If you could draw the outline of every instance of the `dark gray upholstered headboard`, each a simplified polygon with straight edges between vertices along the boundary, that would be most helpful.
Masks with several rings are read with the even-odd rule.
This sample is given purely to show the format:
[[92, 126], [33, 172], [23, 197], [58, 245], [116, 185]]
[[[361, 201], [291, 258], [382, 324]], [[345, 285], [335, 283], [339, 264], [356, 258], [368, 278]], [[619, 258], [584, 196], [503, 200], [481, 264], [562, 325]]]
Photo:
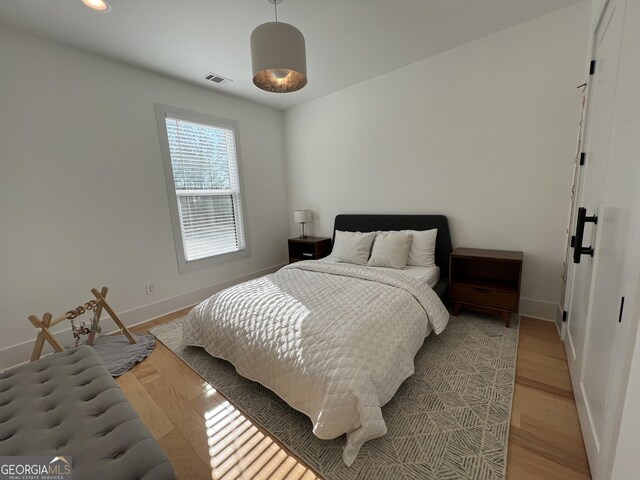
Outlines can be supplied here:
[[449, 269], [449, 257], [452, 250], [452, 246], [447, 217], [443, 215], [415, 215], [393, 214], [340, 214], [335, 217], [333, 236], [335, 240], [335, 230], [369, 232], [373, 231], [412, 230], [426, 230], [438, 228], [435, 253], [436, 265], [440, 267], [440, 280], [434, 289], [445, 302], [447, 293]]

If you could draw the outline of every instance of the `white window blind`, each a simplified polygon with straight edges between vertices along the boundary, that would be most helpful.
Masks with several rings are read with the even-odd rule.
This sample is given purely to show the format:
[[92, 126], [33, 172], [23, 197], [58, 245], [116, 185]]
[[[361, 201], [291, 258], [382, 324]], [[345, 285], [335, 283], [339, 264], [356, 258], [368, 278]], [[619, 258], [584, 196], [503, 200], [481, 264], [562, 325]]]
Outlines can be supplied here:
[[181, 231], [185, 262], [208, 258], [245, 249], [245, 238], [243, 229], [240, 187], [235, 140], [235, 134], [232, 128], [192, 122], [166, 116], [165, 119], [167, 136]]

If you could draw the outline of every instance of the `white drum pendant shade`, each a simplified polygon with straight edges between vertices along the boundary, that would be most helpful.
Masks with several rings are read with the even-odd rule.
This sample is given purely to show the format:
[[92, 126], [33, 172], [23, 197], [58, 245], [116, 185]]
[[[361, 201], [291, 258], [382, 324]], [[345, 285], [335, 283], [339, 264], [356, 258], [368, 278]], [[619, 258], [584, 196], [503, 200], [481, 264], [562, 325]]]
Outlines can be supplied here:
[[307, 84], [305, 40], [301, 32], [293, 26], [282, 22], [269, 22], [256, 27], [252, 33], [250, 38], [253, 73], [253, 83], [259, 88], [267, 91], [280, 93], [293, 92], [302, 88]]

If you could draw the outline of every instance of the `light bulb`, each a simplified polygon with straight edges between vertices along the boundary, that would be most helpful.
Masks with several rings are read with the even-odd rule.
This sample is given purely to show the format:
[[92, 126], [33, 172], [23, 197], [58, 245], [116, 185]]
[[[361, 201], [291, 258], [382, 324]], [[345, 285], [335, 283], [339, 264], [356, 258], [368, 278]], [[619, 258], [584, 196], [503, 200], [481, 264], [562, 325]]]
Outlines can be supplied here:
[[111, 8], [111, 6], [104, 0], [81, 0], [82, 3], [86, 6], [94, 10], [101, 12], [108, 12]]
[[269, 71], [272, 77], [278, 80], [282, 80], [286, 78], [290, 73], [291, 71], [287, 69], [269, 69]]

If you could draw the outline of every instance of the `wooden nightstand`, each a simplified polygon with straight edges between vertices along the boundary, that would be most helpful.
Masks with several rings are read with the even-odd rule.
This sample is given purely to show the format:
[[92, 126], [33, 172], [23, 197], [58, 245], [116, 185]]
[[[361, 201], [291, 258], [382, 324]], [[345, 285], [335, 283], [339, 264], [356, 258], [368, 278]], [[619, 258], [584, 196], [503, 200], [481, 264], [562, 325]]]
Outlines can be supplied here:
[[454, 314], [457, 315], [462, 307], [482, 312], [502, 314], [508, 328], [512, 312], [517, 314], [519, 306], [523, 252], [461, 248], [457, 248], [450, 254], [449, 292], [450, 300], [454, 305]]
[[312, 237], [311, 236], [304, 238], [297, 237], [288, 239], [289, 262], [292, 263], [303, 260], [316, 260], [327, 256], [331, 251], [331, 239], [323, 237]]

